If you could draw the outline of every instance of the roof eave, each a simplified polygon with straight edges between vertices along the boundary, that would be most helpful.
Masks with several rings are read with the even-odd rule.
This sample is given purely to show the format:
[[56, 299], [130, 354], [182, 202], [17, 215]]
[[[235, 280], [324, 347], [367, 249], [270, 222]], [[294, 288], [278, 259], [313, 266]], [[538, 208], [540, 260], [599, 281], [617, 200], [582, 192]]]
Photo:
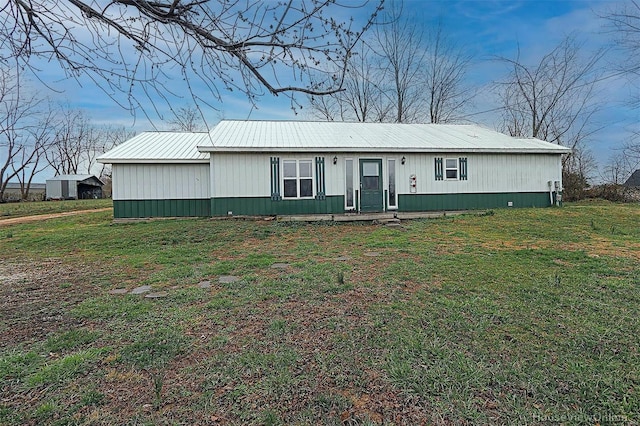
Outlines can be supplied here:
[[209, 158], [201, 159], [139, 159], [133, 158], [121, 159], [99, 158], [96, 162], [103, 164], [183, 164], [187, 163], [192, 164], [209, 164]]
[[386, 147], [297, 147], [223, 147], [198, 146], [199, 152], [220, 153], [230, 153], [234, 152], [247, 153], [286, 152], [328, 152], [332, 153], [347, 152], [351, 153], [360, 152], [374, 152], [378, 153], [387, 152], [412, 153], [475, 153], [528, 154], [566, 154], [572, 151], [568, 148], [555, 148], [551, 149], [537, 148], [469, 148], [408, 148]]

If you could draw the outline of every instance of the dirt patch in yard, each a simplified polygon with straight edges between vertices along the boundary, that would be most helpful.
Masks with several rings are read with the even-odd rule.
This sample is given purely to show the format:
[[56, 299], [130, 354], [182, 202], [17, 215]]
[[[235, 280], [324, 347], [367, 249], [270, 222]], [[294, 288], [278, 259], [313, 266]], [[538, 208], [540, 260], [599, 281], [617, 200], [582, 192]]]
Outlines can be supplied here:
[[41, 339], [51, 333], [77, 324], [76, 320], [71, 319], [68, 314], [69, 306], [79, 302], [92, 293], [91, 286], [76, 285], [83, 275], [83, 270], [72, 270], [59, 259], [47, 259], [36, 263], [32, 263], [0, 260], [0, 316], [5, 324], [11, 324], [10, 328], [0, 327], [0, 347], [11, 346]]
[[105, 208], [84, 210], [73, 211], [57, 213], [37, 215], [30, 216], [26, 216], [14, 218], [10, 218], [0, 219], [0, 226], [6, 226], [27, 223], [34, 222], [56, 218], [68, 216], [72, 216], [80, 214], [84, 214], [96, 212], [100, 212], [112, 210], [110, 206], [109, 208]]
[[636, 260], [640, 260], [640, 243], [626, 241], [623, 246], [619, 243], [603, 238], [592, 238], [588, 244], [583, 243], [565, 242], [560, 243], [556, 242], [539, 240], [534, 242], [530, 242], [513, 240], [504, 240], [488, 242], [484, 242], [480, 245], [484, 248], [492, 250], [503, 250], [507, 251], [520, 250], [554, 249], [564, 251], [584, 251], [590, 256], [602, 256], [621, 257]]

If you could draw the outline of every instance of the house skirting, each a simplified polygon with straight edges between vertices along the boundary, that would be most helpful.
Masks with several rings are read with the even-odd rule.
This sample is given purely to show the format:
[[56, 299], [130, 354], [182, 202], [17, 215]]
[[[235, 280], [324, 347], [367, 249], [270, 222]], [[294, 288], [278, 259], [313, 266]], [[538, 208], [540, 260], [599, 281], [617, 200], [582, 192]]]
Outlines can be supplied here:
[[210, 209], [211, 199], [158, 199], [154, 200], [113, 200], [114, 212], [114, 218], [136, 218], [159, 217], [207, 217], [211, 216]]
[[419, 211], [473, 210], [474, 209], [482, 209], [506, 207], [548, 207], [552, 204], [548, 192], [513, 192], [509, 193], [471, 193], [449, 194], [398, 194], [398, 211], [414, 212]]
[[[177, 217], [246, 216], [300, 215], [311, 214], [345, 214], [344, 196], [327, 196], [321, 199], [273, 200], [269, 197], [233, 197], [205, 199], [139, 200], [114, 200], [114, 218]], [[530, 192], [524, 193], [514, 192], [512, 193], [473, 193], [451, 194], [398, 194], [398, 212], [418, 212], [467, 210], [509, 207], [548, 207], [552, 204], [548, 192]]]
[[345, 207], [344, 196], [327, 196], [322, 199], [273, 200], [269, 197], [243, 198], [215, 198], [211, 199], [211, 216], [244, 215], [252, 216], [271, 215], [312, 214], [331, 214], [344, 213]]

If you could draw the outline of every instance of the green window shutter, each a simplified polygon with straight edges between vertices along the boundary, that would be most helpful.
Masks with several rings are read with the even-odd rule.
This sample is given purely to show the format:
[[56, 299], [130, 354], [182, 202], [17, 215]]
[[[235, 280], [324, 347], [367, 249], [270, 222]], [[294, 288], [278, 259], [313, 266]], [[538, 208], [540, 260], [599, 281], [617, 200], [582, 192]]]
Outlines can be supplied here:
[[325, 157], [315, 157], [316, 173], [316, 194], [315, 198], [323, 201], [326, 197], [325, 172]]
[[276, 201], [281, 200], [280, 189], [280, 168], [279, 157], [271, 157], [271, 200]]
[[435, 180], [443, 180], [443, 159], [444, 158], [440, 157], [439, 158], [435, 158]]
[[467, 180], [467, 158], [465, 157], [463, 158], [459, 158], [459, 169], [460, 180]]

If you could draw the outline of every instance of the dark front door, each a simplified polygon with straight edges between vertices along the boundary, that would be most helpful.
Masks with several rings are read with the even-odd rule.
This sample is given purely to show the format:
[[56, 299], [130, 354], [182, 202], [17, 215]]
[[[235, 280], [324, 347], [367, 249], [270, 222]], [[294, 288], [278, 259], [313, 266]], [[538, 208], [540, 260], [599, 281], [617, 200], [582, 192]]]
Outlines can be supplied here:
[[360, 159], [360, 210], [364, 212], [379, 212], [383, 211], [382, 169], [382, 159]]

